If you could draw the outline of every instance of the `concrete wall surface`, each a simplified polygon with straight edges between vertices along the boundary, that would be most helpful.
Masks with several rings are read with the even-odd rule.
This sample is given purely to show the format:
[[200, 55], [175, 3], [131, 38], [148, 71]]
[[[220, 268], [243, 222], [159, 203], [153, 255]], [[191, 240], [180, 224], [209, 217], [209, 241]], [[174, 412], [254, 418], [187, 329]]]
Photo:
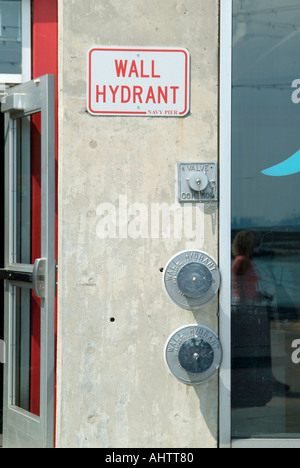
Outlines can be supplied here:
[[[108, 447], [177, 448], [216, 447], [218, 428], [218, 377], [196, 388], [183, 385], [171, 375], [164, 361], [164, 347], [168, 338], [176, 329], [192, 323], [200, 323], [218, 332], [218, 300], [194, 313], [181, 309], [171, 302], [163, 289], [161, 268], [178, 252], [190, 248], [203, 250], [218, 260], [218, 206], [176, 207], [185, 220], [181, 235], [175, 230], [172, 209], [169, 228], [163, 227], [163, 220], [153, 220], [159, 203], [171, 208], [175, 202], [177, 162], [218, 161], [218, 0], [59, 0], [59, 224], [58, 329], [56, 442], [58, 447]], [[93, 117], [86, 111], [87, 53], [92, 46], [117, 46], [133, 46], [184, 47], [191, 53], [191, 113], [185, 118], [117, 117]]]

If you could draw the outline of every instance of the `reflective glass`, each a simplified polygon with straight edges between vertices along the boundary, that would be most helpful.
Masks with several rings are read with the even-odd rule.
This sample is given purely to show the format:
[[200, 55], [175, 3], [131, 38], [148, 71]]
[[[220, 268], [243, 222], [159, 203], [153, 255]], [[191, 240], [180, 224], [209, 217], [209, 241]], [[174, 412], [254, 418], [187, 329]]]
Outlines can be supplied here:
[[[14, 263], [32, 265], [36, 258], [41, 258], [41, 112], [14, 120], [15, 154], [14, 205], [14, 227], [13, 231], [14, 243], [13, 253]], [[38, 416], [40, 415], [40, 337], [41, 317], [40, 310], [41, 304], [30, 289], [25, 288], [14, 288], [14, 331], [15, 335], [14, 340], [16, 344], [14, 362], [14, 395], [15, 399], [13, 404]]]
[[232, 418], [232, 438], [271, 438], [300, 437], [300, 202], [300, 61], [299, 56], [300, 34], [300, 0], [233, 0], [232, 168]]
[[40, 131], [41, 123], [41, 114], [37, 113], [32, 115], [15, 120], [16, 130], [16, 172], [15, 191], [16, 195], [15, 210], [15, 263], [33, 264], [36, 258], [41, 258], [41, 135]]
[[0, 74], [22, 74], [22, 33], [21, 4], [21, 0], [0, 0]]
[[40, 301], [36, 299], [31, 289], [14, 287], [14, 327], [15, 341], [16, 345], [14, 350], [13, 395], [13, 405], [21, 408], [38, 416], [40, 415], [40, 332], [33, 334], [33, 323], [36, 319], [36, 315], [40, 316]]

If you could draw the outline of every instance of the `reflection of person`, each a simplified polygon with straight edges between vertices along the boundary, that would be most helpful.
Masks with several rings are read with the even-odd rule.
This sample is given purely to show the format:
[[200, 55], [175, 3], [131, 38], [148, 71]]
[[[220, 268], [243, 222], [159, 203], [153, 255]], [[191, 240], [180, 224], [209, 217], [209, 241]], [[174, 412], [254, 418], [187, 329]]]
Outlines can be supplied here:
[[260, 279], [253, 265], [251, 258], [254, 252], [255, 238], [254, 234], [249, 231], [241, 231], [235, 237], [232, 250], [235, 258], [232, 268], [233, 298], [233, 302], [248, 305], [258, 303], [264, 300], [272, 301], [273, 297], [265, 293], [261, 293], [259, 290], [259, 283]]
[[235, 258], [232, 268], [232, 374], [232, 406], [236, 408], [265, 406], [271, 400], [274, 393], [284, 394], [290, 388], [286, 385], [277, 381], [272, 372], [270, 319], [268, 303], [272, 302], [274, 297], [259, 291], [259, 283], [261, 279], [257, 273], [251, 259], [254, 253], [255, 239], [254, 234], [248, 231], [241, 231], [236, 236], [233, 243], [233, 253]]
[[266, 305], [262, 302], [267, 297], [259, 292], [259, 286], [260, 278], [256, 272], [251, 258], [254, 252], [255, 240], [254, 234], [248, 231], [241, 231], [236, 236], [233, 243], [233, 253], [235, 258], [232, 268], [232, 369], [232, 406], [236, 408], [265, 406], [272, 398], [271, 348], [270, 323]]
[[259, 295], [257, 291], [258, 281], [259, 279], [254, 269], [251, 258], [254, 252], [255, 237], [251, 232], [245, 231], [240, 231], [234, 239], [233, 248], [233, 252], [235, 259], [232, 267], [233, 279], [233, 297], [238, 300], [242, 304], [253, 303], [259, 301]]

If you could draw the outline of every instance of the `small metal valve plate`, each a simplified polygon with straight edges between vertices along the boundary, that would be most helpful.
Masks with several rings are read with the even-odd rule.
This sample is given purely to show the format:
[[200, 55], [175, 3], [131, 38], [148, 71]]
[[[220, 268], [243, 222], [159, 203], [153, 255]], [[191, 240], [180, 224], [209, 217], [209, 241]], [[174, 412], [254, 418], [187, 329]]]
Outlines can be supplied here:
[[218, 201], [218, 170], [216, 162], [201, 163], [178, 163], [178, 198], [180, 203], [210, 203]]
[[164, 278], [164, 285], [167, 293], [173, 302], [180, 307], [187, 310], [191, 310], [196, 309], [206, 304], [212, 300], [218, 292], [220, 284], [220, 276], [218, 267], [213, 258], [201, 251], [184, 251], [172, 258], [165, 269]]
[[189, 325], [174, 332], [167, 342], [165, 349], [165, 358], [168, 366], [174, 376], [183, 383], [189, 385], [198, 385], [210, 379], [217, 373], [222, 361], [222, 348], [218, 338], [214, 332], [205, 326], [199, 325]]

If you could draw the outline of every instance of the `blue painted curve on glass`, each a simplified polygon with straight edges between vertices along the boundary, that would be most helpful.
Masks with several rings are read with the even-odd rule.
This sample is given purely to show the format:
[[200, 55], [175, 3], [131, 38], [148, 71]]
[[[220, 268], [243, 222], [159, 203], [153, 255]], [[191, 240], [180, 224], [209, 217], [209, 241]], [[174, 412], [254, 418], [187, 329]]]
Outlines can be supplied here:
[[275, 177], [286, 176], [298, 173], [300, 172], [300, 149], [299, 151], [281, 163], [272, 167], [262, 171], [262, 174]]

